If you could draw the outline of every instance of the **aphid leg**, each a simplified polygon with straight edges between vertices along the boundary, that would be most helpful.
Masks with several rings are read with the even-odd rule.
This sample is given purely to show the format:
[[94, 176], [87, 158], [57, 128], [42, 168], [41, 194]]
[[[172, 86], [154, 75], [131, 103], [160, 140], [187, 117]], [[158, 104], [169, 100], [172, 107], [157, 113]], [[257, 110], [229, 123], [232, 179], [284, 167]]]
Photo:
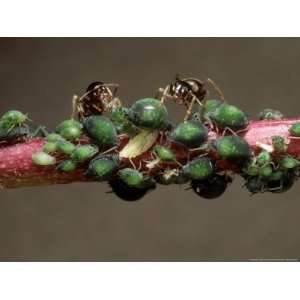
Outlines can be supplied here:
[[136, 166], [131, 158], [128, 158], [129, 161], [135, 170], [137, 169]]
[[194, 95], [189, 105], [184, 118], [184, 122], [186, 122], [190, 116], [192, 112], [193, 107], [196, 101], [196, 97]]
[[39, 137], [45, 137], [49, 134], [45, 126], [40, 126], [42, 125], [38, 126], [35, 130], [31, 135], [32, 138]]
[[218, 94], [221, 100], [224, 101], [225, 99], [224, 95], [222, 91], [218, 86], [212, 79], [208, 78], [207, 81], [215, 90]]
[[118, 146], [115, 146], [101, 153], [101, 155], [107, 154], [108, 153], [112, 151], [117, 149]]
[[228, 130], [231, 134], [236, 136], [238, 134], [231, 129], [232, 128], [226, 127], [225, 127], [222, 133], [222, 136], [226, 136], [225, 135]]

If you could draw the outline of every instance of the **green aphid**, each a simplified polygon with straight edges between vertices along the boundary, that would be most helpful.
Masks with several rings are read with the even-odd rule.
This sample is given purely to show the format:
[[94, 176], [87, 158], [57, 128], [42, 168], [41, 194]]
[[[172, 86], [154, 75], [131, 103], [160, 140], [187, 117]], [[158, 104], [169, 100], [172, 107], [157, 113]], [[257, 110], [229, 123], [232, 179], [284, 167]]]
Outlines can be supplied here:
[[264, 150], [260, 152], [256, 158], [256, 162], [258, 166], [262, 166], [265, 165], [271, 161], [271, 156], [269, 152]]
[[71, 172], [75, 171], [76, 167], [77, 167], [76, 162], [75, 162], [71, 160], [66, 160], [62, 162], [57, 166], [57, 170], [61, 172]]
[[117, 132], [115, 127], [111, 121], [105, 117], [97, 115], [93, 115], [88, 117], [84, 119], [84, 127], [87, 134], [93, 141], [96, 144], [102, 148], [100, 149], [112, 147], [116, 145], [117, 145]]
[[143, 174], [136, 170], [131, 168], [127, 168], [120, 170], [118, 173], [119, 178], [126, 184], [131, 187], [135, 187], [137, 188], [141, 187], [144, 179], [143, 176]]
[[258, 176], [253, 176], [246, 179], [245, 187], [249, 190], [247, 191], [251, 192], [253, 194], [254, 194], [265, 191], [264, 190], [264, 183], [262, 179]]
[[98, 148], [97, 146], [89, 145], [80, 145], [75, 148], [71, 155], [71, 159], [77, 162], [83, 162], [91, 158], [98, 152]]
[[270, 177], [273, 172], [273, 167], [272, 169], [271, 165], [267, 165], [262, 167], [259, 169], [259, 176], [264, 179], [266, 179], [270, 178]]
[[256, 164], [252, 162], [252, 163], [246, 165], [242, 170], [243, 173], [250, 176], [257, 176], [259, 173], [259, 168]]
[[116, 107], [118, 108], [113, 108], [109, 116], [111, 121], [115, 126], [118, 133], [122, 134], [126, 134], [130, 136], [135, 136], [138, 132], [138, 131], [137, 127], [132, 124], [133, 123], [128, 120], [129, 109], [124, 107]]
[[3, 115], [0, 120], [1, 124], [12, 127], [23, 124], [28, 118], [27, 115], [26, 115], [19, 111], [15, 110], [10, 110]]
[[213, 174], [214, 168], [212, 162], [209, 158], [203, 157], [201, 158], [197, 158], [193, 160], [187, 164], [183, 167], [183, 174], [187, 176], [189, 179], [194, 180], [204, 180], [208, 178]]
[[181, 123], [177, 125], [170, 135], [170, 139], [176, 142], [184, 145], [189, 148], [198, 148], [207, 140], [208, 136], [208, 131], [207, 129], [202, 123], [194, 121], [187, 121]]
[[233, 135], [231, 136], [225, 136], [216, 141], [216, 146], [217, 152], [221, 159], [225, 159], [230, 160], [233, 162], [240, 163], [245, 163], [250, 159], [251, 155], [251, 151], [250, 147], [246, 141], [242, 138], [238, 136]]
[[166, 107], [159, 100], [152, 98], [145, 98], [137, 101], [133, 104], [129, 110], [128, 115], [129, 119], [132, 123], [138, 127], [149, 129], [161, 129], [166, 126], [168, 117], [168, 113]]
[[56, 158], [44, 152], [37, 152], [32, 155], [32, 159], [35, 164], [43, 166], [54, 165], [56, 162]]
[[51, 133], [46, 136], [46, 141], [49, 142], [54, 142], [54, 143], [60, 140], [64, 140], [64, 138], [60, 135], [56, 133]]
[[158, 158], [162, 161], [166, 161], [168, 162], [173, 161], [177, 160], [176, 159], [175, 155], [172, 150], [166, 147], [158, 145], [156, 145], [155, 147], [154, 145], [153, 151]]
[[275, 152], [285, 152], [287, 150], [287, 146], [283, 137], [279, 136], [272, 136], [272, 145], [273, 147]]
[[284, 117], [282, 113], [280, 111], [272, 109], [265, 109], [259, 113], [258, 116], [259, 120], [282, 120]]
[[29, 127], [25, 126], [19, 126], [12, 129], [8, 132], [7, 130], [1, 130], [1, 127], [0, 130], [0, 142], [4, 141], [7, 142], [15, 142], [23, 139], [31, 134]]
[[86, 173], [87, 176], [94, 179], [95, 180], [99, 181], [103, 181], [111, 179], [113, 175], [117, 172], [119, 165], [118, 160], [116, 157], [112, 156], [104, 156], [106, 157], [101, 157], [93, 159], [89, 164], [88, 169]]
[[79, 138], [82, 134], [82, 124], [79, 122], [73, 119], [68, 119], [70, 120], [66, 120], [61, 123], [56, 127], [55, 132], [59, 134], [65, 139], [71, 141], [73, 141]]
[[211, 115], [220, 105], [224, 103], [223, 101], [215, 99], [209, 99], [205, 101], [202, 107], [201, 112], [202, 116], [204, 120], [209, 120]]
[[67, 155], [71, 155], [71, 153], [75, 150], [76, 146], [72, 143], [68, 141], [64, 140], [58, 140], [60, 141], [56, 142], [57, 146], [57, 151], [61, 152], [62, 153]]
[[247, 127], [248, 123], [248, 120], [244, 112], [243, 112], [235, 106], [224, 103], [223, 103], [214, 110], [210, 115], [211, 120], [215, 123], [218, 128], [223, 129], [229, 128], [235, 131], [241, 130]]
[[283, 156], [279, 161], [279, 167], [284, 170], [291, 169], [295, 169], [293, 168], [299, 167], [300, 163], [297, 159], [292, 158], [294, 157], [287, 156]]
[[296, 123], [292, 125], [289, 129], [290, 134], [295, 137], [300, 137], [300, 123]]
[[283, 173], [282, 177], [280, 179], [276, 180], [269, 180], [266, 185], [266, 190], [267, 190], [273, 193], [282, 193], [287, 191], [292, 188], [293, 185], [295, 181], [295, 177], [293, 174], [286, 172], [288, 173]]
[[44, 144], [43, 147], [43, 151], [46, 153], [52, 153], [56, 151], [57, 149], [57, 143], [55, 142], [48, 142]]

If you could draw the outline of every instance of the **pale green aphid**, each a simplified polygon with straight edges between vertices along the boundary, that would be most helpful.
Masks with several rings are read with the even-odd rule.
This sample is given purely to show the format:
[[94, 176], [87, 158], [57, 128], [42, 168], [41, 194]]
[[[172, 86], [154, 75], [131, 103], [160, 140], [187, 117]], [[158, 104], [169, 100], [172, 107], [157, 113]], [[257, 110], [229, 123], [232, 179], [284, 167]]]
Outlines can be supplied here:
[[43, 151], [46, 153], [52, 153], [56, 151], [57, 149], [57, 143], [55, 142], [49, 142], [45, 143], [43, 147]]
[[32, 155], [32, 159], [35, 164], [43, 166], [53, 165], [57, 162], [56, 161], [55, 157], [52, 156], [46, 153], [41, 151], [42, 152], [37, 152]]

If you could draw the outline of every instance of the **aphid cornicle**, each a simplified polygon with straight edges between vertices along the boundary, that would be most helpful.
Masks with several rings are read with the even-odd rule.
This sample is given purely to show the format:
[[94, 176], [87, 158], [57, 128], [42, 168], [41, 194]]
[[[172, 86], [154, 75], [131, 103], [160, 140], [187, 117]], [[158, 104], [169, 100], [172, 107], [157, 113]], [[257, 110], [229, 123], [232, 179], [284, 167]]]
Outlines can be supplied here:
[[206, 84], [209, 83], [214, 87], [222, 99], [223, 101], [224, 97], [221, 91], [211, 79], [207, 79], [205, 82], [200, 80], [196, 78], [182, 78], [176, 74], [175, 81], [171, 83], [164, 88], [159, 88], [158, 95], [161, 95], [160, 99], [162, 104], [166, 100], [164, 99], [169, 98], [178, 104], [185, 106], [187, 110], [184, 119], [184, 121], [188, 120], [192, 112], [193, 107], [196, 102], [200, 105], [202, 105], [201, 101], [204, 99], [208, 92], [207, 87], [206, 89]]
[[119, 85], [115, 83], [105, 83], [98, 81], [90, 84], [86, 90], [86, 93], [80, 97], [74, 94], [73, 101], [73, 118], [76, 114], [80, 120], [91, 115], [100, 115], [107, 111], [110, 111], [112, 108], [121, 106], [121, 100], [115, 97], [117, 92]]

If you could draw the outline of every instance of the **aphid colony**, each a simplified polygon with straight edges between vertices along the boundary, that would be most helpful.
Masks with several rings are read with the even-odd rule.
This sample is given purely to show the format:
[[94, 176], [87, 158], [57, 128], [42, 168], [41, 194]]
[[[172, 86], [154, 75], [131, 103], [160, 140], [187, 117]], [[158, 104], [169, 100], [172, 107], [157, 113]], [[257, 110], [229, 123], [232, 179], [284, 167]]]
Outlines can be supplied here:
[[[27, 123], [30, 123], [26, 115], [18, 111], [9, 111], [0, 118], [0, 143], [20, 142], [25, 138], [44, 135], [45, 143], [42, 151], [33, 154], [32, 159], [35, 164], [43, 167], [54, 166], [60, 172], [72, 172], [77, 169], [82, 169], [91, 181], [107, 181], [115, 194], [125, 200], [131, 201], [140, 199], [149, 191], [155, 188], [157, 183], [164, 185], [175, 184], [187, 184], [201, 197], [211, 199], [221, 196], [233, 179], [233, 173], [241, 175], [245, 180], [245, 186], [251, 193], [266, 192], [283, 192], [290, 188], [299, 176], [300, 161], [286, 154], [287, 145], [281, 136], [272, 136], [272, 145], [263, 145], [254, 153], [242, 136], [249, 123], [246, 114], [238, 108], [226, 102], [220, 89], [213, 83], [219, 95], [219, 99], [205, 99], [208, 93], [204, 82], [193, 78], [182, 79], [177, 77], [175, 82], [160, 90], [160, 97], [139, 99], [128, 108], [121, 105], [121, 101], [115, 97], [116, 90], [112, 91], [111, 87], [117, 88], [116, 84], [91, 83], [83, 96], [73, 98], [73, 117], [60, 123], [53, 132], [47, 133], [39, 128], [34, 133]], [[187, 111], [182, 122], [175, 126], [170, 121], [164, 101], [169, 98], [186, 107]], [[284, 117], [279, 111], [267, 109], [259, 114], [259, 120], [279, 120]], [[296, 123], [290, 127], [291, 137], [300, 138], [300, 123]], [[231, 170], [220, 167], [219, 161], [229, 162]], [[214, 139], [209, 138], [209, 131], [216, 131], [218, 138]]]

